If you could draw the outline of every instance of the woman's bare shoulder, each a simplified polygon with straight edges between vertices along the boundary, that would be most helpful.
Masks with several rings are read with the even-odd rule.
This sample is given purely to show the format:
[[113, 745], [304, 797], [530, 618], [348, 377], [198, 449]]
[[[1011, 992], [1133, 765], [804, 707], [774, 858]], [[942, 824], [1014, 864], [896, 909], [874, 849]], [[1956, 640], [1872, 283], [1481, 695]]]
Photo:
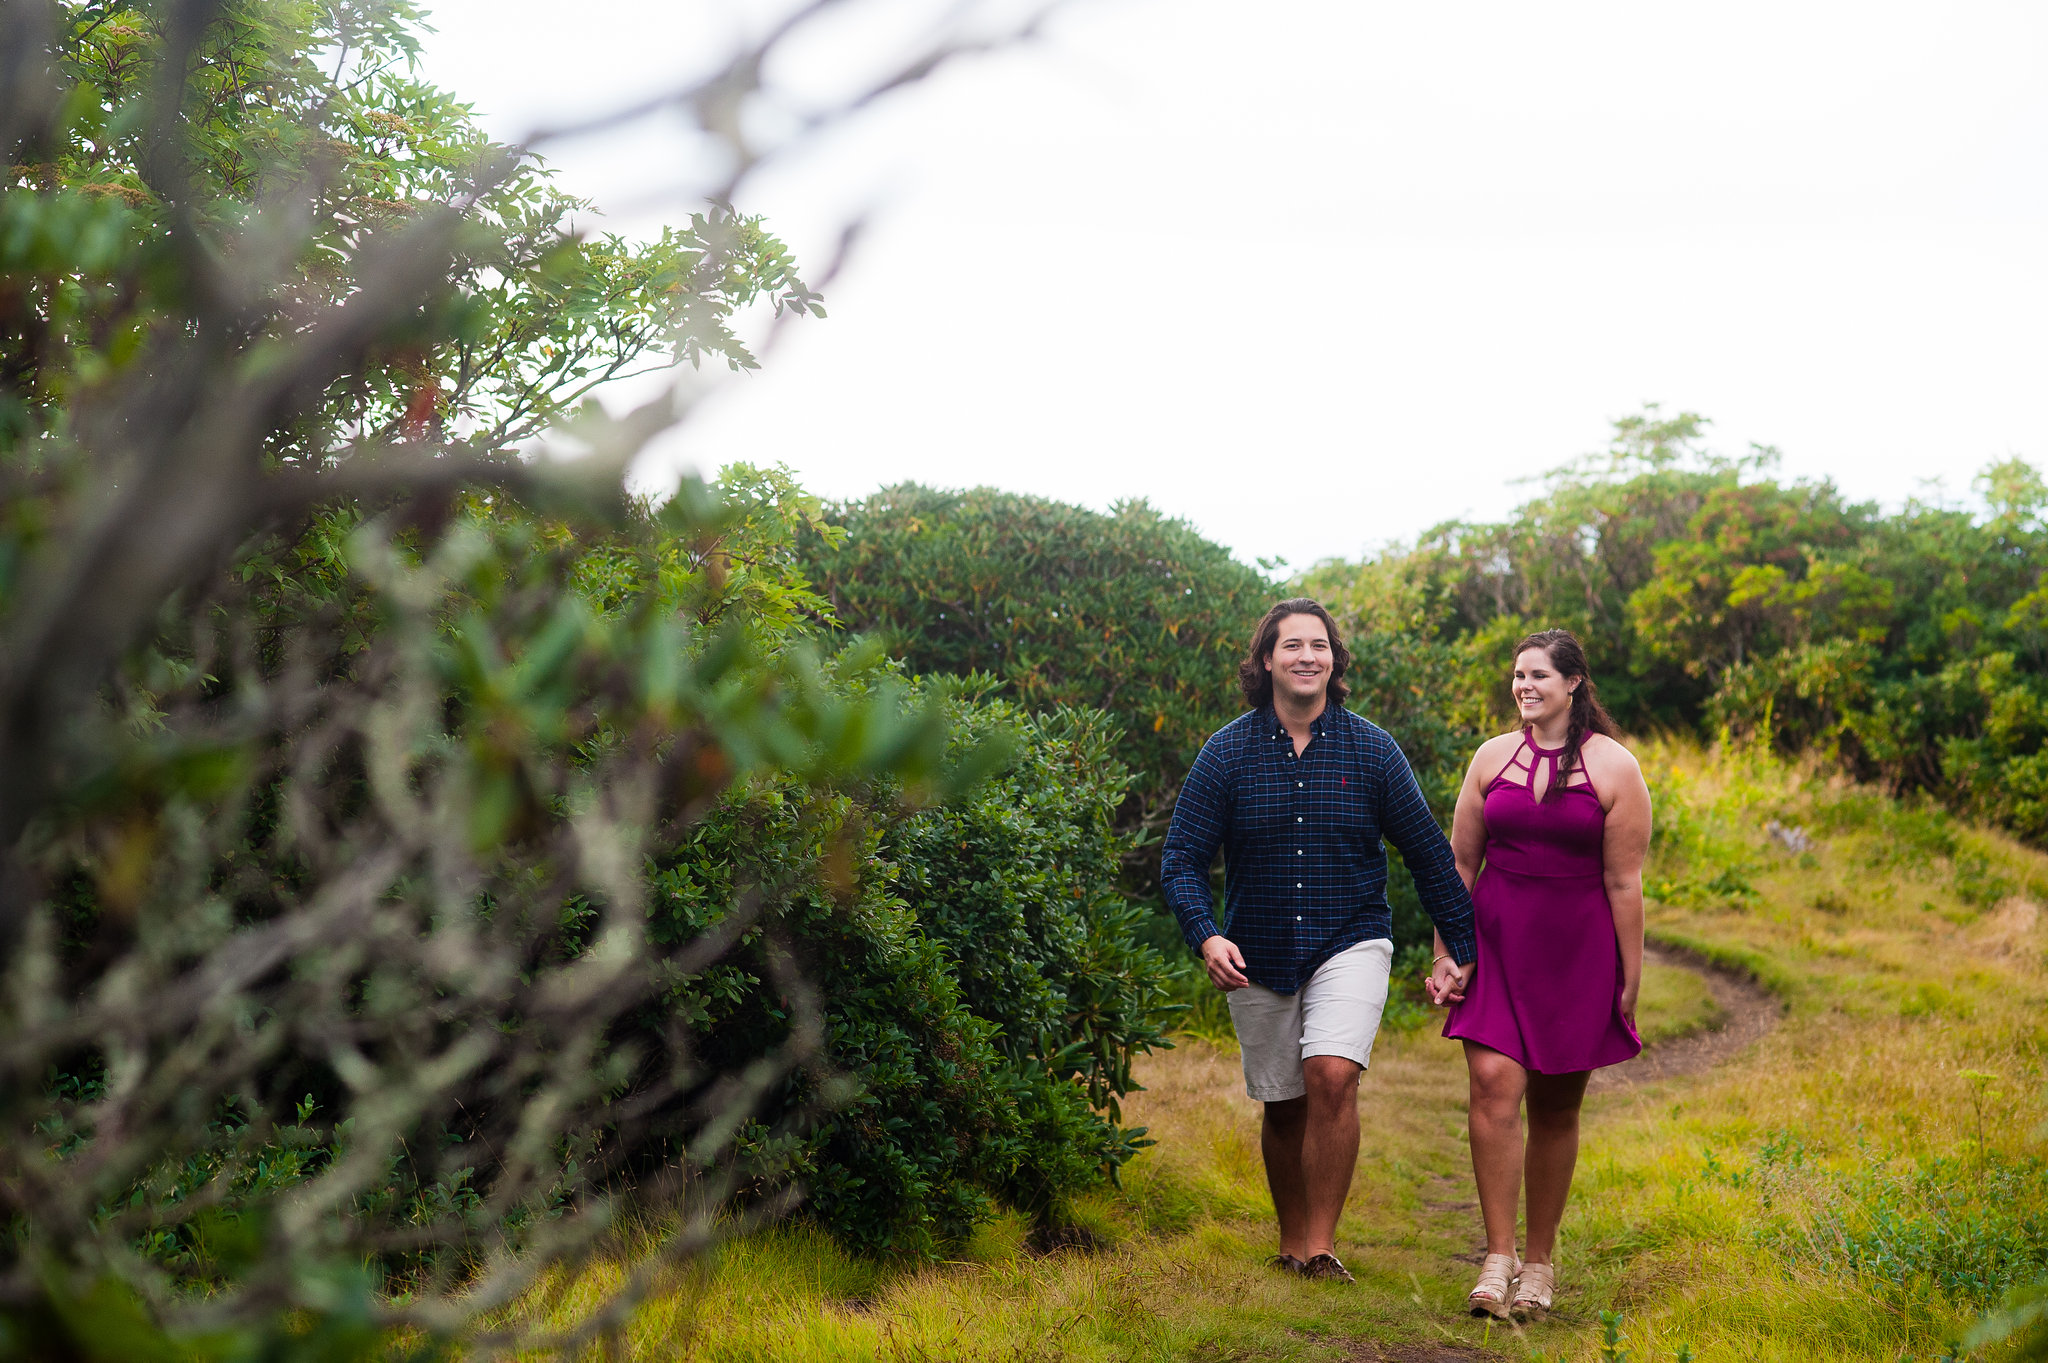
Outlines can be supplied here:
[[1512, 751], [1521, 742], [1523, 735], [1520, 729], [1501, 734], [1483, 741], [1474, 754], [1474, 762], [1496, 755], [1504, 756]]
[[1640, 779], [1640, 766], [1634, 754], [1621, 742], [1610, 736], [1592, 733], [1582, 741], [1581, 750], [1589, 771], [1597, 780], [1602, 773], [1618, 776], [1634, 776]]
[[1485, 740], [1475, 752], [1468, 768], [1470, 775], [1482, 786], [1487, 785], [1506, 765], [1524, 736], [1517, 730]]

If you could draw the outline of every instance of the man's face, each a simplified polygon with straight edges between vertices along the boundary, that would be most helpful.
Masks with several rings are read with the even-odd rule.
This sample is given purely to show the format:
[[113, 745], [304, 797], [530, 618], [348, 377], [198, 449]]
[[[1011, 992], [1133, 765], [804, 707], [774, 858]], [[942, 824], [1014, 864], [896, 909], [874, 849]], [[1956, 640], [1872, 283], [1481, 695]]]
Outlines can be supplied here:
[[1324, 695], [1331, 674], [1332, 654], [1327, 629], [1318, 617], [1308, 614], [1286, 616], [1280, 623], [1275, 647], [1266, 664], [1273, 678], [1276, 696], [1310, 705]]

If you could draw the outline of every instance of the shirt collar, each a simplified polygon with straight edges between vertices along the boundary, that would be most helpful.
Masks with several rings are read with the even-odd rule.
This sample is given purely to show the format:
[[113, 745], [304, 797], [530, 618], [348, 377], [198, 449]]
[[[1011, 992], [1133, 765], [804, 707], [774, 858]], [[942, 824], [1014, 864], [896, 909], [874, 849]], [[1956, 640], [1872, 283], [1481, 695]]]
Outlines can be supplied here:
[[[1287, 732], [1283, 724], [1278, 720], [1276, 707], [1268, 703], [1262, 711], [1266, 732], [1276, 739], [1287, 737]], [[1332, 721], [1334, 714], [1339, 707], [1335, 703], [1326, 701], [1324, 709], [1311, 724], [1312, 735], [1321, 736]]]

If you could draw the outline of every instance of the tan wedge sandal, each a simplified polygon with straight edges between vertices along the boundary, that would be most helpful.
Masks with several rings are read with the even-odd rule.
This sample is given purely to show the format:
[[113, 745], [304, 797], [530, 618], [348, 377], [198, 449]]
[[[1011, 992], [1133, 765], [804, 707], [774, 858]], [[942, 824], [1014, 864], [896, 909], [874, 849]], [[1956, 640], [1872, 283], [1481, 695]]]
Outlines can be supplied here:
[[1530, 1263], [1522, 1267], [1511, 1307], [1512, 1314], [1516, 1319], [1540, 1318], [1551, 1308], [1555, 1287], [1555, 1266], [1549, 1263]]
[[1470, 1314], [1477, 1317], [1509, 1318], [1512, 1285], [1523, 1269], [1516, 1255], [1509, 1253], [1490, 1253], [1485, 1256], [1477, 1282], [1468, 1296]]

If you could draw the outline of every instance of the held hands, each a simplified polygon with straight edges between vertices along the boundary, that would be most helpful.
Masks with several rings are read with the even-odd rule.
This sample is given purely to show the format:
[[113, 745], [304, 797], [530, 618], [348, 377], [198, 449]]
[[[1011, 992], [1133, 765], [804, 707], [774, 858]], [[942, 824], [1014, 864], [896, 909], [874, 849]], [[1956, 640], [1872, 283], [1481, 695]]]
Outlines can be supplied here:
[[1460, 966], [1451, 957], [1445, 956], [1437, 959], [1424, 979], [1425, 988], [1433, 1005], [1446, 1007], [1463, 1001], [1474, 970], [1474, 964]]
[[1208, 937], [1201, 945], [1201, 954], [1210, 979], [1218, 989], [1227, 992], [1245, 988], [1250, 982], [1243, 972], [1245, 963], [1236, 945], [1220, 935]]

